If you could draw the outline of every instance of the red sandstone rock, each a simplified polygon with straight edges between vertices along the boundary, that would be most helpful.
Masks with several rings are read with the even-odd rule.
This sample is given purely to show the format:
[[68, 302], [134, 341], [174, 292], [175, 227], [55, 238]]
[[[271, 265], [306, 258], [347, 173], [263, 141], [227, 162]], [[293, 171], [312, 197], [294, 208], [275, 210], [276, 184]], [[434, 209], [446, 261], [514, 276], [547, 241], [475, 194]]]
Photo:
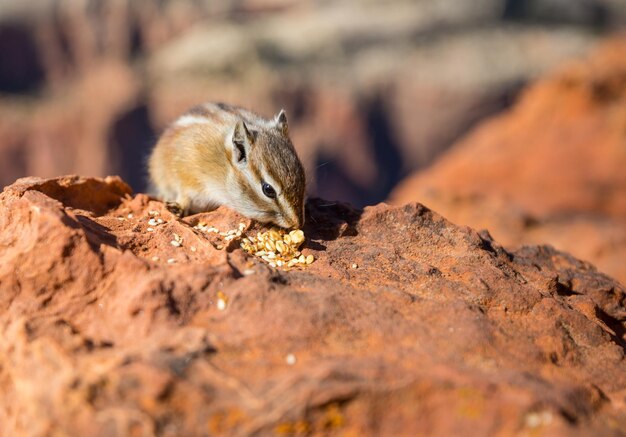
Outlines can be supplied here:
[[[511, 253], [487, 236], [453, 224], [417, 203], [394, 208], [382, 204], [362, 211], [315, 199], [308, 202], [305, 251], [318, 259], [306, 269], [275, 270], [245, 254], [234, 242], [218, 251], [218, 236], [191, 227], [202, 220], [224, 231], [244, 222], [248, 233], [259, 228], [225, 208], [177, 221], [160, 203], [142, 194], [134, 195], [119, 178], [95, 179], [67, 177], [52, 179], [26, 178], [6, 188], [0, 196], [0, 383], [0, 426], [2, 435], [260, 435], [329, 434], [346, 435], [535, 435], [618, 435], [626, 429], [625, 294], [623, 287], [590, 265], [548, 247], [530, 247]], [[217, 309], [219, 291], [228, 298], [225, 310]], [[182, 237], [182, 247], [171, 245], [174, 233]], [[150, 227], [149, 220], [156, 217], [164, 222]]]
[[626, 152], [626, 39], [622, 38], [606, 44], [588, 59], [567, 66], [527, 90], [518, 104], [509, 112], [483, 124], [431, 167], [407, 179], [391, 195], [392, 202], [399, 204], [418, 200], [441, 212], [455, 222], [478, 228], [488, 228], [497, 239], [506, 245], [548, 243], [594, 263], [602, 270], [626, 283]]

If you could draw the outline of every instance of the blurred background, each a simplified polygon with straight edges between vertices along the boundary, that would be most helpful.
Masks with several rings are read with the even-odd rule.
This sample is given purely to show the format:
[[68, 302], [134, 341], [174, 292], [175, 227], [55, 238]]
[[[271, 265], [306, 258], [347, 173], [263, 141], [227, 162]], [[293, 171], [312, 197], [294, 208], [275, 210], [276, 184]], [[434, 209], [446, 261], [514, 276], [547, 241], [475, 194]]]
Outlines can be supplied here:
[[[626, 0], [344, 0], [235, 0], [231, 1], [199, 0], [1, 0], [0, 5], [0, 183], [4, 186], [23, 176], [94, 175], [120, 174], [136, 191], [146, 190], [145, 159], [162, 129], [183, 111], [201, 101], [222, 101], [247, 107], [270, 117], [284, 107], [289, 117], [292, 138], [308, 172], [310, 194], [362, 206], [384, 201], [399, 203], [419, 200], [454, 221], [490, 230], [497, 240], [511, 246], [546, 241], [593, 262], [624, 281], [626, 276], [622, 254], [626, 256], [626, 190], [623, 166], [626, 162], [626, 118], [617, 121], [626, 83], [626, 46], [617, 34], [626, 23]], [[560, 97], [592, 88], [592, 96], [566, 102]], [[612, 133], [606, 141], [592, 135], [605, 133]], [[557, 87], [546, 95], [541, 88]], [[585, 120], [597, 123], [585, 129]]]

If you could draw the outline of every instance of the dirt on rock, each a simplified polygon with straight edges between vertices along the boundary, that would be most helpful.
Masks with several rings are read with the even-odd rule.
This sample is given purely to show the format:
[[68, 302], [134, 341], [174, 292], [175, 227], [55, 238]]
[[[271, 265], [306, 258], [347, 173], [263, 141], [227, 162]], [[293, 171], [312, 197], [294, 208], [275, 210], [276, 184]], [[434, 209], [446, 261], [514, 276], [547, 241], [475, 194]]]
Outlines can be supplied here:
[[245, 234], [254, 235], [261, 227], [224, 208], [178, 220], [161, 203], [142, 194], [133, 195], [123, 180], [64, 177], [53, 179], [25, 178], [6, 188], [0, 196], [0, 388], [1, 435], [161, 435], [461, 435], [471, 430], [472, 435], [623, 435], [626, 430], [626, 295], [623, 286], [586, 263], [548, 247], [536, 246], [513, 252], [505, 250], [487, 234], [457, 226], [418, 203], [395, 208], [383, 204], [361, 210], [317, 199], [308, 201], [303, 253], [315, 255], [316, 261], [305, 268], [275, 269], [243, 252], [236, 241], [195, 228], [201, 221], [223, 232], [243, 224]]
[[432, 166], [409, 177], [392, 192], [391, 202], [398, 205], [419, 200], [455, 222], [489, 230], [495, 238], [507, 247], [517, 247], [524, 244], [548, 243], [593, 263], [603, 271], [626, 283], [626, 154], [626, 37], [621, 36], [606, 43], [586, 59], [567, 65], [527, 89], [518, 103], [509, 111], [482, 124], [445, 154]]

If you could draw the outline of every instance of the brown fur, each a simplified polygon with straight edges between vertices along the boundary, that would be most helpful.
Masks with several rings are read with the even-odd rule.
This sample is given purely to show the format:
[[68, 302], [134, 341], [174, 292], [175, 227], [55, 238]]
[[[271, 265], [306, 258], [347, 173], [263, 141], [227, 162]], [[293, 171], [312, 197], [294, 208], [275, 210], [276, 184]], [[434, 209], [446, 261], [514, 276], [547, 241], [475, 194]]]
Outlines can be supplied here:
[[[287, 135], [286, 125], [279, 125], [273, 120], [265, 120], [251, 111], [225, 104], [203, 104], [192, 108], [164, 132], [156, 145], [149, 162], [150, 175], [155, 187], [166, 200], [181, 203], [183, 208], [195, 210], [194, 202], [203, 202], [205, 209], [216, 202], [222, 203], [231, 198], [234, 209], [241, 208], [261, 220], [288, 223], [297, 227], [303, 223], [303, 203], [305, 187], [304, 171], [293, 146]], [[245, 144], [246, 161], [233, 160], [233, 150], [232, 135], [238, 120], [243, 121], [250, 133]], [[264, 178], [259, 163], [264, 167], [273, 182], [281, 200], [269, 198], [259, 193]], [[208, 196], [205, 202], [198, 196]], [[288, 210], [281, 201], [288, 205]]]

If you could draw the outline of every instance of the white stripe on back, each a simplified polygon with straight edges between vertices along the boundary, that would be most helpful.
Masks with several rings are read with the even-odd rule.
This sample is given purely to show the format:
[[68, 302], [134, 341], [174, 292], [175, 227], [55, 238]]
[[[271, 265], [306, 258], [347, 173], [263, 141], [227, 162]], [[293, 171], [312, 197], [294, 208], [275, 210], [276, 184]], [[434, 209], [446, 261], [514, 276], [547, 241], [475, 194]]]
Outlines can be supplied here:
[[184, 115], [175, 121], [174, 125], [180, 127], [184, 127], [195, 124], [201, 124], [210, 123], [211, 120], [205, 117], [194, 115]]

